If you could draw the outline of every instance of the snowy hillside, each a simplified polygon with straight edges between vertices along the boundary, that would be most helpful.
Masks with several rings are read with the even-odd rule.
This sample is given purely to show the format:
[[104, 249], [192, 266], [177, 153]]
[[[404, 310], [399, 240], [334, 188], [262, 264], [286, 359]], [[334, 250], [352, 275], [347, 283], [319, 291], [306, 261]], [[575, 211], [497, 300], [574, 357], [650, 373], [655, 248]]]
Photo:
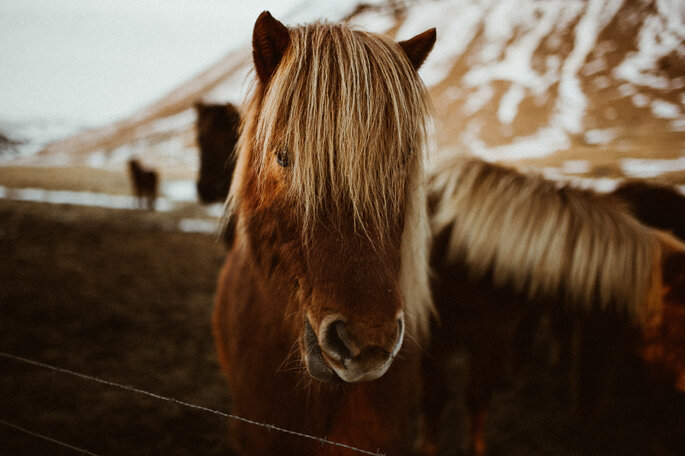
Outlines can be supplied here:
[[[685, 5], [681, 0], [538, 0], [500, 1], [490, 0], [439, 0], [383, 3], [368, 7], [355, 7], [354, 1], [339, 2], [336, 11], [327, 10], [325, 17], [331, 20], [345, 19], [368, 30], [393, 34], [403, 40], [428, 28], [437, 26], [438, 40], [421, 73], [431, 92], [436, 113], [437, 149], [442, 153], [472, 152], [492, 160], [512, 161], [547, 169], [548, 173], [616, 177], [639, 174], [649, 177], [667, 172], [674, 183], [685, 183]], [[128, 157], [135, 155], [163, 169], [197, 169], [192, 104], [197, 100], [241, 102], [251, 81], [249, 35], [245, 44], [203, 72], [131, 117], [101, 129], [85, 132], [48, 146], [37, 156], [15, 160], [17, 164], [73, 164], [120, 170]], [[305, 0], [297, 16], [282, 19], [291, 25], [323, 15], [322, 6]]]

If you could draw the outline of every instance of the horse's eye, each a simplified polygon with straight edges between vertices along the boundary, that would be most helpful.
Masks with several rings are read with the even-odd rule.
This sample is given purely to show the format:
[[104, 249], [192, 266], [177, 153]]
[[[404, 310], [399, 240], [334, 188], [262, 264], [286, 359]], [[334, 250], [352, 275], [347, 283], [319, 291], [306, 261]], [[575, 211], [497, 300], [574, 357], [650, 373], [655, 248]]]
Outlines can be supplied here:
[[288, 167], [290, 163], [289, 160], [288, 151], [287, 147], [284, 146], [283, 148], [279, 150], [276, 154], [278, 163], [281, 167]]

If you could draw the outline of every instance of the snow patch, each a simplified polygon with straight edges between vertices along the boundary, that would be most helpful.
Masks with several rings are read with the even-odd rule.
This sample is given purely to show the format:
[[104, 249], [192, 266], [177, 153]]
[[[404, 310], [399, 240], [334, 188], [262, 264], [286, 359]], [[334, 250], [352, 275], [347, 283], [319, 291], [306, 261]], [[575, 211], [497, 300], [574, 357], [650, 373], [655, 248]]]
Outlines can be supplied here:
[[660, 0], [653, 3], [657, 12], [646, 17], [643, 22], [637, 38], [637, 50], [631, 53], [614, 69], [613, 73], [616, 78], [625, 80], [637, 85], [660, 90], [674, 89], [668, 78], [658, 73], [658, 59], [677, 51], [685, 38], [685, 17], [683, 13], [681, 0]]
[[585, 64], [581, 71], [584, 76], [590, 76], [594, 74], [598, 73], [606, 69], [607, 65], [605, 59], [601, 58], [596, 58], [596, 59]]
[[619, 84], [618, 90], [621, 95], [625, 97], [631, 96], [637, 93], [637, 88], [635, 85], [628, 83], [624, 83], [620, 85]]
[[490, 84], [484, 84], [477, 87], [477, 90], [470, 95], [466, 97], [466, 100], [462, 108], [462, 112], [468, 116], [476, 113], [486, 105], [492, 98], [495, 92]]
[[166, 181], [162, 183], [161, 193], [173, 201], [188, 202], [193, 202], [197, 201], [197, 193], [195, 181], [189, 180], [174, 180], [172, 181]]
[[[555, 69], [548, 66], [548, 71], [544, 74], [537, 73], [532, 66], [533, 55], [540, 45], [543, 39], [551, 33], [555, 25], [560, 4], [556, 2], [542, 3], [535, 3], [523, 6], [515, 2], [499, 2], [491, 13], [484, 17], [486, 43], [479, 55], [479, 63], [473, 65], [465, 75], [463, 81], [468, 86], [475, 86], [498, 81], [510, 81], [537, 93], [545, 92], [556, 80]], [[522, 37], [512, 43], [509, 42], [520, 28], [526, 31]]]
[[651, 100], [649, 96], [641, 93], [635, 93], [631, 98], [633, 105], [639, 108], [643, 108], [649, 105], [649, 104]]
[[566, 59], [562, 67], [559, 83], [559, 96], [551, 124], [560, 126], [570, 133], [581, 133], [583, 126], [583, 119], [587, 104], [587, 100], [582, 90], [578, 74], [590, 53], [596, 45], [597, 39], [604, 25], [610, 21], [622, 5], [622, 0], [590, 0], [583, 15], [574, 30], [575, 36], [573, 49]]
[[562, 163], [561, 171], [565, 174], [583, 174], [588, 173], [591, 169], [590, 163], [585, 160], [568, 160]]
[[124, 195], [110, 195], [99, 193], [83, 191], [47, 190], [36, 188], [10, 189], [5, 188], [3, 192], [3, 198], [18, 201], [42, 202], [56, 204], [65, 204], [101, 207], [115, 209], [131, 209], [136, 207], [136, 202], [133, 197]]
[[598, 178], [571, 176], [564, 174], [563, 169], [552, 167], [547, 167], [542, 170], [542, 173], [545, 178], [558, 182], [558, 185], [571, 185], [577, 188], [586, 189], [590, 189], [602, 193], [607, 193], [616, 189], [620, 181], [619, 179], [613, 178]]
[[591, 189], [603, 193], [608, 193], [614, 191], [618, 186], [620, 180], [615, 178], [609, 178], [605, 177], [601, 178], [581, 178], [575, 177], [569, 180], [572, 184], [580, 188]]
[[673, 120], [670, 124], [671, 131], [681, 132], [685, 131], [685, 117], [684, 117], [677, 119]]
[[[85, 191], [51, 190], [36, 188], [8, 188], [0, 185], [0, 199], [57, 204], [64, 204], [106, 208], [111, 209], [138, 209], [137, 201], [134, 197], [127, 195], [116, 195]], [[197, 201], [195, 197], [189, 201], [187, 191], [189, 186], [187, 182], [177, 181], [176, 190], [169, 191], [166, 196], [157, 198], [155, 209], [160, 212], [167, 212], [175, 210], [180, 206], [188, 203]], [[204, 225], [200, 224], [200, 219], [187, 219], [192, 221], [186, 223], [197, 232], [206, 232], [208, 225], [212, 225], [211, 231], [215, 231], [217, 221], [223, 214], [223, 204], [213, 204], [203, 208], [206, 215], [216, 221], [205, 221]], [[181, 187], [185, 187], [185, 191], [179, 191]], [[171, 185], [167, 190], [175, 186]]]
[[[360, 29], [376, 33], [385, 33], [396, 25], [396, 20], [394, 16], [390, 11], [380, 14], [376, 11], [368, 10], [355, 16], [350, 22], [350, 24]], [[410, 38], [413, 36], [398, 36], [397, 40], [405, 40]]]
[[[445, 79], [454, 64], [467, 48], [477, 34], [478, 29], [494, 0], [477, 1], [477, 0], [455, 2], [446, 0], [421, 3], [420, 7], [409, 8], [406, 19], [397, 32], [397, 37], [411, 37], [435, 26], [439, 36], [431, 53], [420, 69], [420, 73], [425, 84], [430, 87], [436, 85]], [[454, 19], [458, 17], [459, 25], [455, 26]]]
[[638, 159], [625, 159], [621, 161], [621, 166], [624, 173], [629, 176], [640, 178], [650, 178], [659, 176], [665, 173], [685, 170], [685, 156], [675, 159], [662, 159], [658, 160]]
[[669, 102], [662, 100], [656, 99], [651, 104], [651, 109], [654, 115], [659, 118], [668, 119], [675, 119], [679, 118], [681, 114], [679, 106]]
[[183, 232], [192, 233], [200, 233], [209, 234], [216, 233], [218, 226], [216, 222], [211, 221], [204, 219], [190, 218], [186, 218], [179, 221], [178, 225], [178, 229]]
[[508, 125], [512, 123], [516, 116], [518, 111], [518, 106], [525, 96], [525, 91], [522, 86], [515, 84], [502, 96], [497, 113], [498, 119], [503, 123]]
[[205, 206], [205, 210], [207, 214], [208, 215], [217, 218], [221, 218], [224, 214], [224, 204], [222, 203], [215, 203]]
[[616, 131], [613, 129], [594, 129], [584, 132], [584, 143], [592, 145], [601, 145], [606, 144], [612, 141], [616, 136]]
[[487, 147], [480, 139], [472, 137], [469, 145], [472, 152], [473, 153], [489, 161], [496, 161], [503, 160], [508, 161], [529, 158], [538, 158], [546, 156], [558, 150], [569, 148], [571, 144], [566, 132], [557, 128], [545, 127], [538, 130], [535, 134], [525, 137], [521, 137], [517, 138], [510, 144], [493, 147]]
[[603, 76], [598, 76], [593, 79], [592, 80], [592, 81], [595, 86], [596, 87], [601, 90], [605, 89], [611, 86], [613, 82], [612, 81], [609, 77], [605, 76], [601, 75]]

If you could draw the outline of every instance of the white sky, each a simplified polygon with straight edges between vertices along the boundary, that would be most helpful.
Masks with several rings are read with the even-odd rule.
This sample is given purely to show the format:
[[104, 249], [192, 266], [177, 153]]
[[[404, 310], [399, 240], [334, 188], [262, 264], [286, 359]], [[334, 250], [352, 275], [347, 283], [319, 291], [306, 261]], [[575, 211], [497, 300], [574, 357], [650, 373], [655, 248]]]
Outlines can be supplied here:
[[307, 0], [46, 0], [0, 0], [0, 122], [19, 123], [40, 120], [58, 120], [84, 126], [97, 126], [119, 119], [143, 107], [203, 70], [236, 47], [250, 40], [253, 23], [261, 11], [268, 10], [276, 17], [285, 20], [293, 17], [309, 20], [322, 15], [334, 18], [353, 4], [350, 0], [331, 2]]

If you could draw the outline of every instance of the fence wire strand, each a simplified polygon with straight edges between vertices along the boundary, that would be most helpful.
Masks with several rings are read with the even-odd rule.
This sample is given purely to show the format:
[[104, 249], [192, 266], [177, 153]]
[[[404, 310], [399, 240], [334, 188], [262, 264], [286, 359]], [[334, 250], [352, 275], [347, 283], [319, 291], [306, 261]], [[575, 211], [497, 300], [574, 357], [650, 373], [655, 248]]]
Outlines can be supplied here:
[[100, 456], [97, 454], [89, 451], [72, 445], [58, 440], [56, 439], [39, 433], [9, 422], [2, 419], [0, 419], [0, 424], [4, 425], [27, 434], [50, 442], [86, 455], [93, 456]]
[[[128, 385], [125, 385], [52, 365], [23, 357], [0, 351], [0, 357], [15, 361], [47, 369], [79, 378], [136, 393], [189, 408], [209, 413], [226, 418], [257, 426], [262, 428], [316, 441], [320, 443], [340, 447], [362, 454], [377, 456], [387, 456], [379, 450], [373, 452], [361, 449], [345, 444], [336, 442], [323, 438], [279, 427], [271, 424], [259, 422], [217, 410], [157, 394]], [[9, 425], [30, 434], [34, 434], [31, 432], [7, 423]], [[93, 454], [74, 447], [72, 449], [83, 452], [86, 454]], [[69, 445], [62, 442], [55, 441], [55, 443], [69, 447]], [[52, 441], [49, 437], [41, 436], [36, 436]]]

